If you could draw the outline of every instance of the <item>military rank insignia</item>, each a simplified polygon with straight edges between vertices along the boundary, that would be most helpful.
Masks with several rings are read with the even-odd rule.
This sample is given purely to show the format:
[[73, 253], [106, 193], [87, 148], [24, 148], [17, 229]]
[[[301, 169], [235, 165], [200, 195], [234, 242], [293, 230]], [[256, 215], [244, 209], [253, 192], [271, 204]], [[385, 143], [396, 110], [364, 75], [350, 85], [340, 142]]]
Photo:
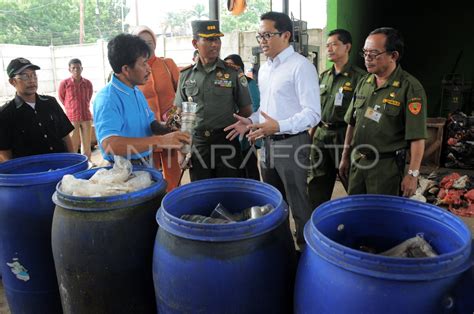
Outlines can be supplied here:
[[230, 80], [221, 79], [217, 79], [214, 81], [214, 85], [219, 87], [230, 88], [232, 87], [232, 81]]
[[393, 99], [389, 99], [385, 98], [383, 99], [383, 103], [387, 103], [391, 105], [398, 106], [396, 107], [400, 106], [400, 102]]

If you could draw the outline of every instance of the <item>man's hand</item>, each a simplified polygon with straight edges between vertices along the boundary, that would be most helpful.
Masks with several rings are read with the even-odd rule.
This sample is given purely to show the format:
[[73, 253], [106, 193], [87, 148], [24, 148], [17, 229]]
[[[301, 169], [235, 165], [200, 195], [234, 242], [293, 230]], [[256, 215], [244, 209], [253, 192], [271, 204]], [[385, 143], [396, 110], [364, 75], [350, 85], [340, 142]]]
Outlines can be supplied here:
[[406, 197], [410, 197], [415, 194], [417, 187], [417, 183], [418, 179], [417, 178], [410, 175], [405, 175], [401, 183], [401, 191], [403, 192], [403, 196]]
[[191, 142], [191, 138], [190, 134], [186, 132], [176, 131], [175, 132], [169, 133], [165, 135], [160, 136], [156, 136], [158, 140], [156, 145], [158, 148], [169, 149], [180, 149], [182, 148], [184, 144], [190, 144]]
[[159, 122], [156, 120], [154, 120], [151, 124], [150, 126], [153, 134], [156, 135], [164, 135], [173, 131], [174, 131], [164, 123], [163, 122]]
[[350, 159], [349, 155], [344, 156], [344, 154], [343, 153], [339, 166], [339, 175], [342, 182], [348, 182], [350, 166]]
[[234, 117], [238, 120], [235, 123], [230, 125], [225, 128], [224, 129], [225, 132], [230, 131], [226, 136], [227, 139], [231, 141], [237, 137], [239, 135], [244, 136], [248, 131], [248, 126], [251, 125], [251, 120], [247, 118], [234, 114]]
[[262, 123], [252, 124], [247, 126], [247, 128], [251, 129], [250, 133], [247, 136], [248, 140], [253, 142], [258, 139], [263, 137], [268, 136], [280, 131], [279, 122], [274, 119], [265, 113], [266, 112], [261, 111], [262, 116], [266, 119], [266, 121]]

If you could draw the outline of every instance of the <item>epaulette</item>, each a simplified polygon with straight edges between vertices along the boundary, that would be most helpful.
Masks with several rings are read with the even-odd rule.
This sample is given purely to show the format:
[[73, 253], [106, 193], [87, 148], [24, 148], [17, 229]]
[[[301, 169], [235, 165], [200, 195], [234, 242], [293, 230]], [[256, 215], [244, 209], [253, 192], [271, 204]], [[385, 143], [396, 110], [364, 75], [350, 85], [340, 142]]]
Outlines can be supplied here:
[[55, 99], [55, 97], [47, 95], [39, 94], [38, 93], [38, 98], [41, 100], [46, 101], [51, 99]]
[[187, 70], [195, 66], [195, 64], [191, 64], [181, 69], [180, 72], [186, 71]]
[[225, 63], [225, 65], [237, 71], [238, 72], [243, 70], [237, 65], [228, 63]]
[[322, 74], [319, 75], [322, 75], [331, 71], [332, 68], [328, 68], [330, 69], [327, 69], [320, 73]]

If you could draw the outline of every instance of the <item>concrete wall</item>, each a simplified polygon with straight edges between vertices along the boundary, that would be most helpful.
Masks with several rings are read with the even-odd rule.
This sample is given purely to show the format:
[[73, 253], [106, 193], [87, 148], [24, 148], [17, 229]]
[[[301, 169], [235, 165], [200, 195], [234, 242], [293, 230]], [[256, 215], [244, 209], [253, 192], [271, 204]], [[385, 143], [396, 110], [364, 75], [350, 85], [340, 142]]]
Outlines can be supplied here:
[[[6, 73], [6, 67], [11, 60], [20, 56], [28, 59], [42, 68], [38, 72], [39, 85], [38, 93], [56, 95], [60, 81], [70, 76], [68, 69], [68, 61], [72, 58], [79, 58], [84, 66], [83, 76], [91, 81], [94, 87], [94, 92], [100, 90], [106, 83], [106, 79], [111, 70], [107, 57], [107, 43], [99, 40], [96, 44], [75, 45], [48, 47], [0, 44], [0, 99], [2, 103], [13, 96], [15, 91], [9, 83]], [[183, 67], [191, 64], [194, 50], [191, 36], [166, 38], [160, 36], [157, 41], [156, 55], [173, 58], [178, 66]], [[234, 32], [226, 34], [222, 39], [221, 57], [236, 53], [241, 55], [246, 66], [246, 70], [250, 69], [252, 57], [251, 51], [257, 44], [255, 37], [256, 32]], [[318, 29], [308, 30], [309, 36], [309, 44], [321, 47], [319, 51], [324, 52], [323, 45], [322, 30]], [[319, 59], [319, 70], [325, 69], [325, 57], [323, 53]], [[261, 61], [266, 60], [262, 54]]]
[[42, 69], [37, 72], [38, 76], [38, 92], [41, 94], [50, 94], [55, 95], [59, 86], [60, 81], [71, 76], [68, 70], [68, 63], [71, 58], [79, 58], [82, 62], [84, 70], [82, 75], [91, 81], [96, 92], [104, 86], [106, 82], [106, 78], [111, 69], [107, 59], [107, 53], [106, 42], [100, 41], [95, 44], [75, 45], [51, 47], [15, 45], [0, 45], [0, 69], [1, 73], [0, 78], [0, 99], [11, 98], [15, 92], [14, 88], [9, 84], [6, 69], [10, 61], [17, 57], [23, 57], [28, 59], [34, 64], [38, 65]]

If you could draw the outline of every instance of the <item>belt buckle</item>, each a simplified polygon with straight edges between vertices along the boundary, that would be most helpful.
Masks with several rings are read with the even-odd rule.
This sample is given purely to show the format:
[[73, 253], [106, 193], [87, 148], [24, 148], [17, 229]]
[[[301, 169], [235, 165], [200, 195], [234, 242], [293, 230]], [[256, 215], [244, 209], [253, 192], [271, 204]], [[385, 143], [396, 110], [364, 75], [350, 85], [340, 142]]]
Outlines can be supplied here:
[[209, 130], [207, 130], [204, 132], [204, 136], [206, 137], [210, 137], [211, 133]]

